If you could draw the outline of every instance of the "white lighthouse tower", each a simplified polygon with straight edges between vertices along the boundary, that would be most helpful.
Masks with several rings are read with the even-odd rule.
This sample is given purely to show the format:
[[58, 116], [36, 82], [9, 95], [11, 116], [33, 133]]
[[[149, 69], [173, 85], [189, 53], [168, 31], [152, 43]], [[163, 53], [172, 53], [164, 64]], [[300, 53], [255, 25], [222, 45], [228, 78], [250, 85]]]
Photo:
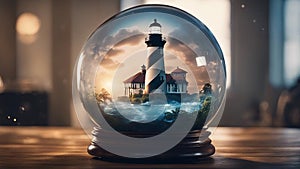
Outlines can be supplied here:
[[154, 23], [152, 23], [149, 27], [149, 37], [145, 39], [147, 40], [145, 42], [147, 45], [147, 58], [145, 84], [145, 94], [154, 93], [166, 93], [166, 85], [167, 87], [166, 78], [164, 60], [164, 54], [163, 49], [166, 42], [162, 37], [161, 29], [161, 25], [158, 23], [156, 19], [154, 19]]

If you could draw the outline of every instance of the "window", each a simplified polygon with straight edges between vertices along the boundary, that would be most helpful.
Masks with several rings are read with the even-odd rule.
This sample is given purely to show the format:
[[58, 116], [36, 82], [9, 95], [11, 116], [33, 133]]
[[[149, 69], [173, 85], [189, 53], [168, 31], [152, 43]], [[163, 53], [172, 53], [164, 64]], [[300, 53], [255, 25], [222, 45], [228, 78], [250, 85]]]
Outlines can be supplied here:
[[284, 76], [285, 84], [286, 86], [290, 86], [294, 84], [297, 80], [299, 78], [300, 72], [300, 18], [300, 1], [298, 0], [287, 0], [285, 5], [284, 14], [284, 31], [285, 29], [284, 36]]
[[270, 80], [271, 84], [277, 87], [283, 87], [281, 86], [290, 87], [296, 82], [300, 75], [300, 19], [299, 21], [300, 13], [300, 0], [278, 0], [276, 1], [270, 1]]

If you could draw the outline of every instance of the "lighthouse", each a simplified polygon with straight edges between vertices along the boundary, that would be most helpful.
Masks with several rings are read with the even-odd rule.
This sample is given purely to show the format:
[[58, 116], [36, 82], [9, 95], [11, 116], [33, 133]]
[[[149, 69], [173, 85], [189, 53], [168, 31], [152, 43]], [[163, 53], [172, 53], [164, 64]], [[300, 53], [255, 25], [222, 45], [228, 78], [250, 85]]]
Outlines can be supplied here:
[[149, 32], [148, 36], [145, 41], [147, 45], [147, 59], [146, 68], [145, 85], [145, 89], [144, 93], [146, 94], [153, 93], [166, 93], [167, 88], [166, 77], [164, 61], [164, 54], [163, 49], [166, 42], [163, 38], [162, 35], [161, 30], [161, 26], [157, 21], [155, 18], [154, 21], [149, 27]]

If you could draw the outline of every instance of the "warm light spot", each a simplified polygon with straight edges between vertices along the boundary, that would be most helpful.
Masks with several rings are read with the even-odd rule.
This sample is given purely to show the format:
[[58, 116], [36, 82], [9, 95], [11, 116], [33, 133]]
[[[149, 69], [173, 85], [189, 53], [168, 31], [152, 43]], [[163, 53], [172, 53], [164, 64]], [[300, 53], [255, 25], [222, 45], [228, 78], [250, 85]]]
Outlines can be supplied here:
[[96, 84], [97, 89], [96, 92], [97, 92], [103, 88], [107, 90], [107, 91], [111, 93], [112, 91], [112, 80], [107, 78], [105, 80], [104, 78], [101, 82], [101, 80], [97, 82], [99, 83]]
[[9, 119], [12, 117], [8, 116], [6, 117]]
[[27, 12], [20, 15], [17, 20], [16, 27], [17, 33], [21, 35], [34, 35], [39, 31], [40, 27], [40, 22], [39, 18], [35, 15]]
[[104, 83], [104, 87], [108, 89], [111, 89], [112, 84], [111, 81], [107, 81], [105, 82]]
[[1, 93], [4, 89], [4, 84], [0, 75], [0, 91]]
[[35, 138], [24, 138], [23, 141], [24, 144], [34, 144], [39, 142], [39, 140]]
[[23, 112], [25, 109], [22, 105], [20, 108]]
[[18, 120], [15, 118], [12, 120], [15, 122]]

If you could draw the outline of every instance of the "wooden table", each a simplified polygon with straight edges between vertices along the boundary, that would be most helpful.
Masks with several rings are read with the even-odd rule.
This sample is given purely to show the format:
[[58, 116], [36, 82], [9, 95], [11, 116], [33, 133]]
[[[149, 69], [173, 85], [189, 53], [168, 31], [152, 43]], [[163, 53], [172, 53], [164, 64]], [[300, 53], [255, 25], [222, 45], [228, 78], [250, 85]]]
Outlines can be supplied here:
[[300, 169], [300, 129], [272, 128], [218, 128], [212, 137], [211, 137], [216, 148], [216, 154], [209, 160], [186, 164], [145, 164], [113, 163], [94, 159], [86, 153], [86, 148], [89, 144], [90, 140], [81, 129], [53, 127], [0, 127], [0, 169], [20, 168], [24, 169], [29, 168], [46, 169], [51, 168], [59, 169], [61, 168], [66, 169], [70, 168], [83, 169], [110, 168], [224, 168], [228, 169], [237, 168], [266, 168], [268, 169], [281, 168], [285, 169], [294, 168]]

